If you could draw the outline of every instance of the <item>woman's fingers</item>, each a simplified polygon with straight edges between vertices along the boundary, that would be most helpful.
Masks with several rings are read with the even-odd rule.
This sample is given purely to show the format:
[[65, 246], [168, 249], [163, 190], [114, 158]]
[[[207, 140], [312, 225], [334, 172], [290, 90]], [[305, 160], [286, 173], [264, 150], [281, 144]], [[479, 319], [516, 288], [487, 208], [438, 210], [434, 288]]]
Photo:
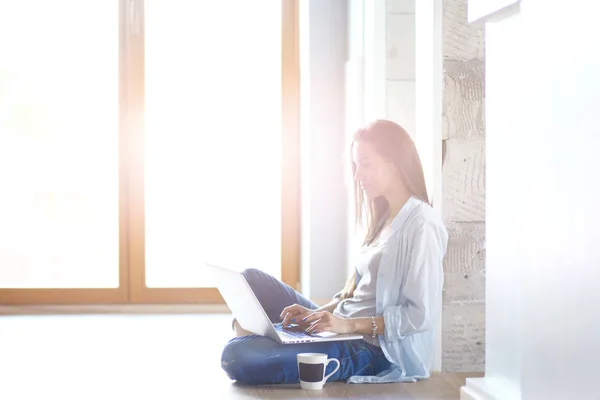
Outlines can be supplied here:
[[299, 313], [295, 316], [296, 318], [296, 323], [298, 323], [300, 325], [306, 325], [306, 322], [302, 321], [312, 313], [310, 311], [304, 311]]
[[285, 316], [282, 322], [282, 325], [286, 326], [290, 324], [295, 317], [296, 313], [293, 311], [289, 311]]
[[293, 306], [287, 306], [289, 307], [285, 307], [282, 311], [279, 318], [284, 319], [287, 314], [288, 314], [290, 310]]
[[306, 328], [306, 332], [311, 333], [315, 330], [318, 325], [323, 322], [323, 316], [319, 317], [315, 315], [320, 313], [315, 313], [306, 318], [306, 321], [309, 325], [307, 329]]
[[308, 328], [305, 331], [310, 334], [316, 333], [320, 333], [326, 331], [332, 327], [332, 323], [331, 318], [332, 314], [326, 311], [322, 312], [316, 312], [311, 314], [302, 320], [309, 324]]
[[306, 330], [307, 333], [312, 334], [321, 333], [327, 331], [331, 328], [331, 324], [328, 322], [321, 320], [317, 320], [307, 329]]
[[305, 329], [305, 332], [309, 333], [309, 334], [314, 332], [315, 331], [317, 326], [319, 322], [319, 320], [317, 320], [309, 325], [309, 327]]
[[316, 321], [317, 319], [326, 318], [329, 313], [327, 311], [324, 311], [320, 312], [314, 312], [303, 318], [302, 321], [305, 322], [309, 323], [310, 322]]
[[298, 323], [301, 318], [304, 318], [304, 314], [306, 314], [306, 309], [298, 304], [295, 304], [284, 308], [279, 318], [282, 319], [282, 324], [285, 326], [290, 324], [295, 317]]
[[286, 320], [285, 319], [291, 312], [292, 314], [295, 308], [296, 308], [297, 304], [295, 304], [284, 308], [280, 315], [280, 319]]

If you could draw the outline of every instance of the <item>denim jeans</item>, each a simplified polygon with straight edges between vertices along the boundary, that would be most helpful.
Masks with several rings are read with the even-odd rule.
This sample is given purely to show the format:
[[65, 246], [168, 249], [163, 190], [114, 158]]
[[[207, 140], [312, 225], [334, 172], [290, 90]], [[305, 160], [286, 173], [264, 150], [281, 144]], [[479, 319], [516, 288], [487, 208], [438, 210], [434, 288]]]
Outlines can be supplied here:
[[[390, 364], [380, 348], [361, 340], [292, 344], [282, 345], [265, 336], [251, 335], [233, 338], [226, 346], [222, 354], [222, 367], [231, 379], [250, 385], [299, 383], [299, 377], [296, 358], [297, 353], [325, 353], [330, 358], [337, 358], [340, 362], [340, 368], [328, 381], [346, 380], [353, 375], [375, 375], [389, 368]], [[259, 270], [249, 268], [243, 274], [272, 322], [280, 322], [280, 312], [286, 307], [295, 303], [311, 309], [317, 309], [317, 305], [273, 277]], [[326, 370], [326, 375], [335, 368], [335, 363], [331, 363]]]

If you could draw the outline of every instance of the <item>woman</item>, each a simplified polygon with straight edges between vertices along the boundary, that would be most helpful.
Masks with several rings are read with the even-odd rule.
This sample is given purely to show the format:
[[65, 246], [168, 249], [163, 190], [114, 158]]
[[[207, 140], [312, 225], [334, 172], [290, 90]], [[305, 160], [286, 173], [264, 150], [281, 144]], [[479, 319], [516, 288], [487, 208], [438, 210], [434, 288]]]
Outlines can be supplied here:
[[363, 333], [363, 340], [281, 345], [269, 338], [248, 334], [234, 319], [234, 328], [239, 336], [231, 340], [223, 351], [222, 366], [230, 378], [248, 384], [295, 383], [299, 381], [296, 354], [303, 352], [325, 353], [341, 362], [340, 369], [329, 379], [358, 383], [405, 382], [428, 378], [433, 362], [436, 326], [440, 314], [443, 279], [442, 261], [445, 254], [448, 236], [440, 217], [429, 205], [422, 168], [414, 143], [403, 128], [390, 121], [378, 120], [356, 132], [351, 146], [357, 224], [367, 229], [355, 271], [341, 291], [327, 305], [319, 307], [286, 285], [259, 270], [245, 270], [244, 275], [273, 323], [282, 321], [284, 325], [294, 321], [302, 325], [308, 332]]

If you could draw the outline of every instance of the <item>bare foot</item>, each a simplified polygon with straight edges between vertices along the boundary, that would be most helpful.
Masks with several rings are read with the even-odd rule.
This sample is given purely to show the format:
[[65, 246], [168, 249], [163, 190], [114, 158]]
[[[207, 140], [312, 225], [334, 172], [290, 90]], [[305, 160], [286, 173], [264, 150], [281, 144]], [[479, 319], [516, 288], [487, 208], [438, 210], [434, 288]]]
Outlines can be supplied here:
[[235, 333], [237, 337], [252, 335], [254, 334], [250, 332], [243, 329], [237, 320], [236, 318], [233, 323]]

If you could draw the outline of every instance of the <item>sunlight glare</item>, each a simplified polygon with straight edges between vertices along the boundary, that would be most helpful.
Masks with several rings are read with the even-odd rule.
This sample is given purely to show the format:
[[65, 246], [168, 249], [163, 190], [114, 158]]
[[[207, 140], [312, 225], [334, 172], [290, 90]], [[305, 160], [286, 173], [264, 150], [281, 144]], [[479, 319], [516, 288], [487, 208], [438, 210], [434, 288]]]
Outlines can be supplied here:
[[203, 260], [237, 269], [256, 267], [280, 277], [281, 149], [281, 2], [250, 2], [241, 0], [225, 2], [201, 2], [193, 0], [147, 0], [145, 5], [146, 63], [146, 182], [146, 284], [151, 287], [199, 287], [213, 286], [202, 267]]

